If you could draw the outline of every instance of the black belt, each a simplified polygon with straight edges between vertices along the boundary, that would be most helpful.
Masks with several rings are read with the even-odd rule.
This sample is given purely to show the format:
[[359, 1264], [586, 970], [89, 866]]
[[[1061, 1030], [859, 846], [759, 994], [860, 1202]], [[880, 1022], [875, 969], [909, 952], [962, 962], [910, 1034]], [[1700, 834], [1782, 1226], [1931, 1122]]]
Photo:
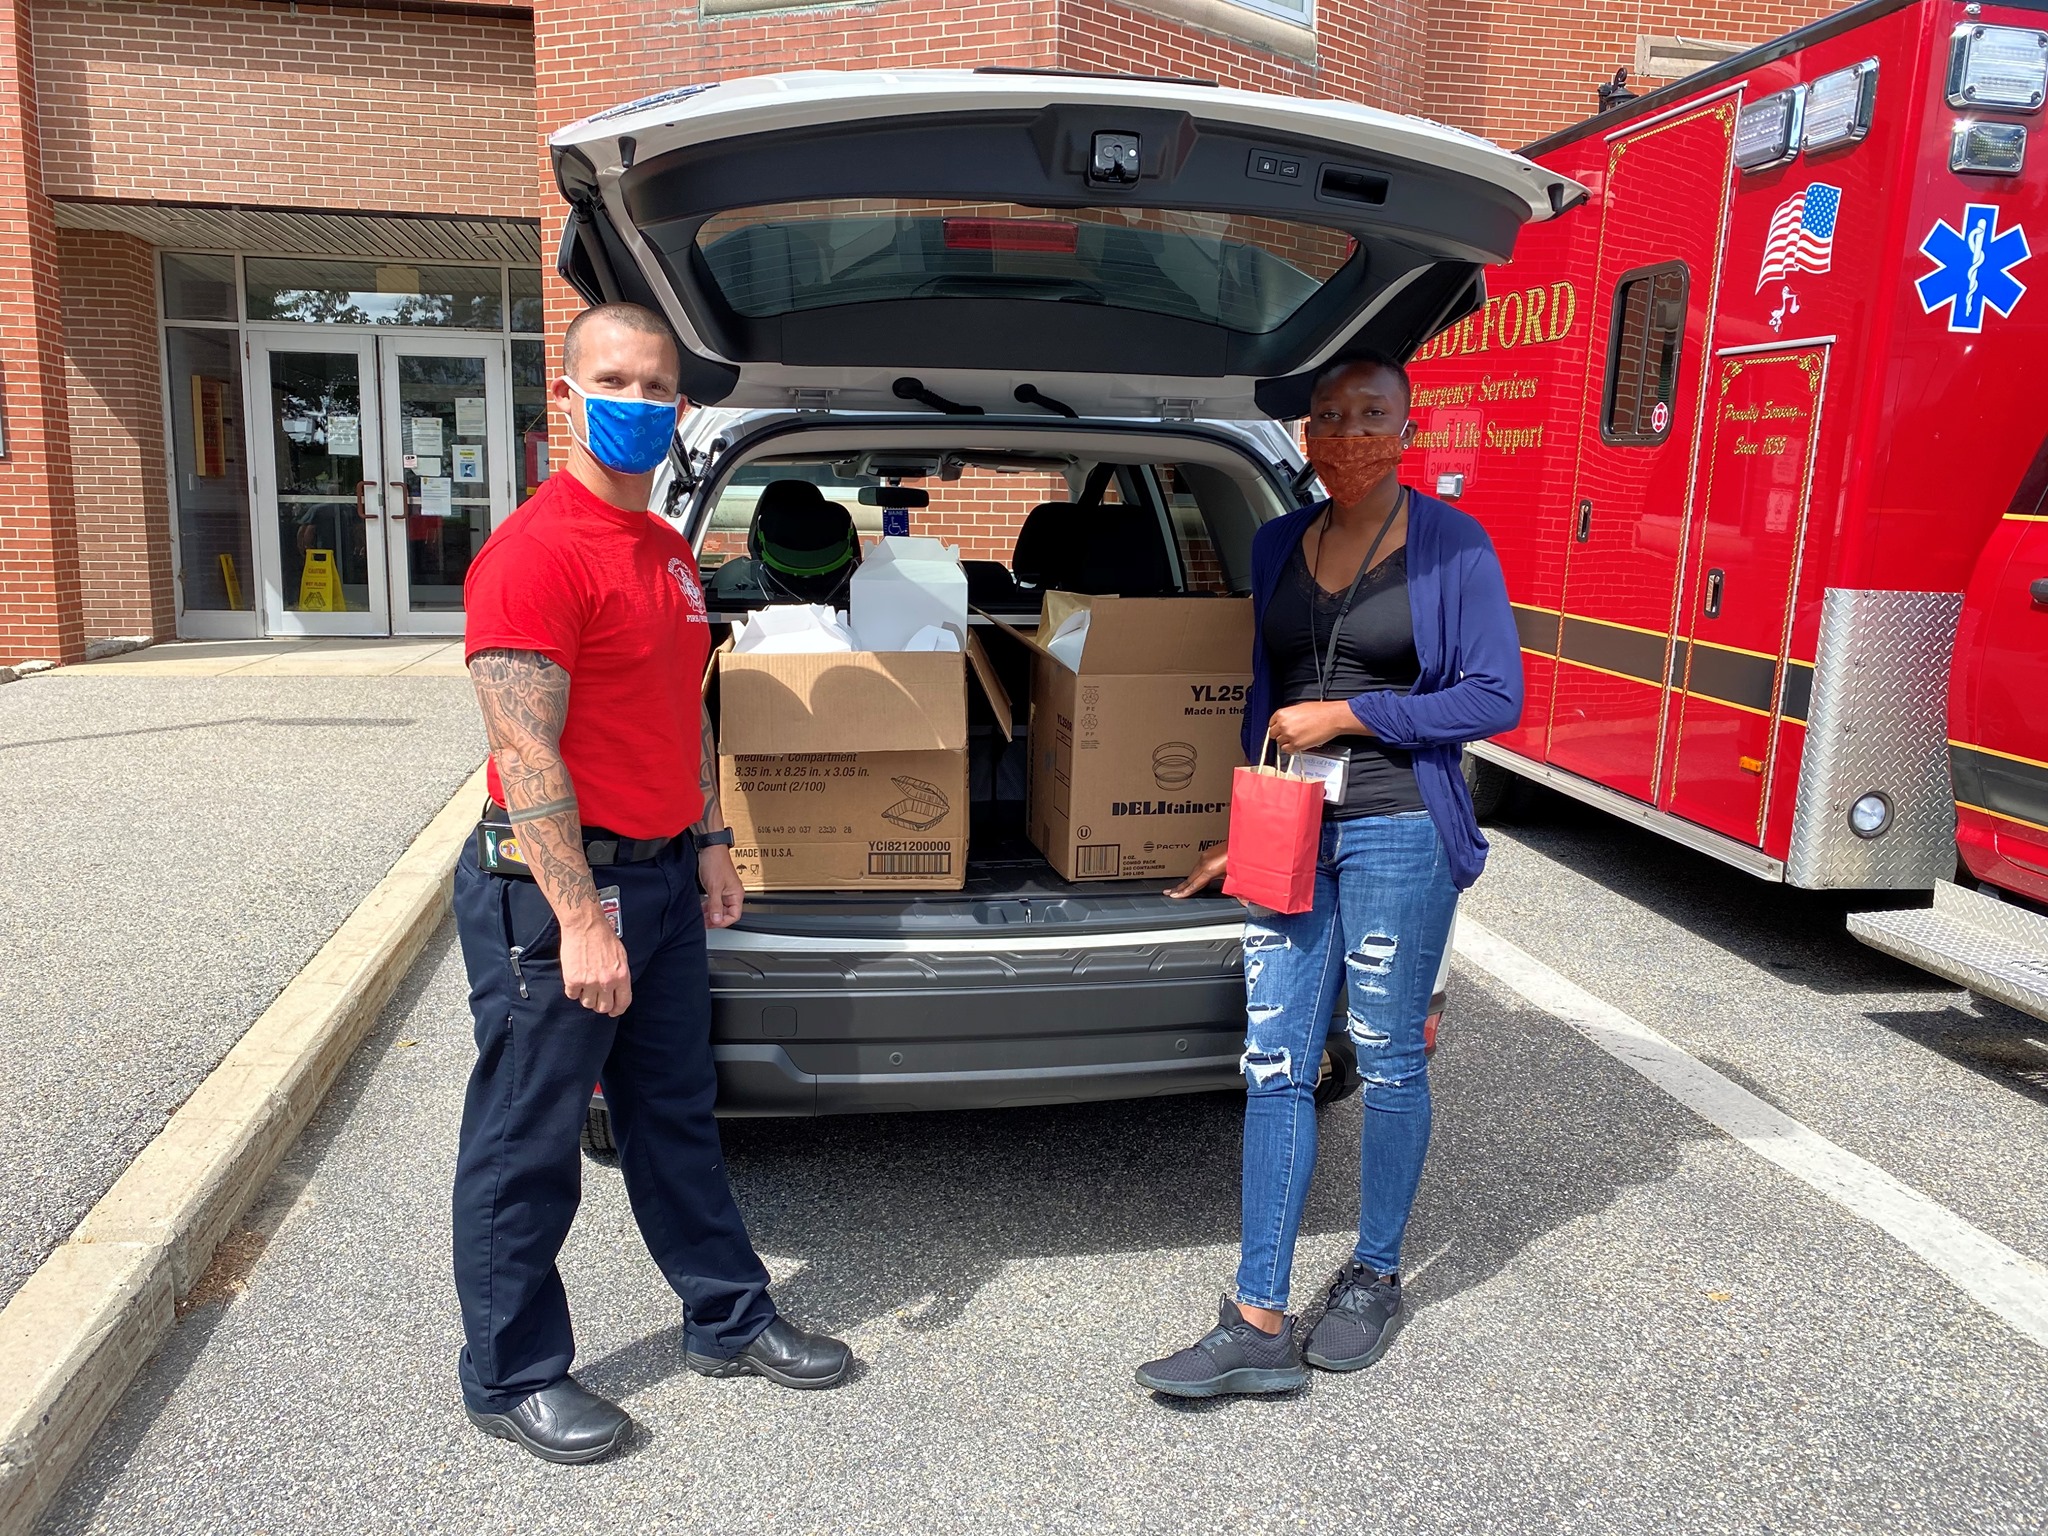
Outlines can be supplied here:
[[[676, 839], [672, 836], [636, 839], [622, 837], [603, 828], [584, 827], [582, 841], [587, 863], [592, 867], [641, 863], [655, 859]], [[509, 813], [494, 801], [487, 799], [482, 821], [487, 824], [509, 825]]]

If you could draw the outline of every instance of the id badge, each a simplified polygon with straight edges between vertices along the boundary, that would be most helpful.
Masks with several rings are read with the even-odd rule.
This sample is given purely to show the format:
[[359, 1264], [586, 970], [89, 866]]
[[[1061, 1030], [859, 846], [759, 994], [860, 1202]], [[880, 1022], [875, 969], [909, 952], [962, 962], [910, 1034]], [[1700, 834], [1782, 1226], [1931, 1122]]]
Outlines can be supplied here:
[[612, 927], [616, 936], [622, 939], [623, 935], [620, 890], [619, 886], [608, 886], [596, 890], [601, 909]]
[[525, 858], [514, 829], [507, 823], [479, 822], [475, 836], [476, 865], [485, 873], [533, 882], [535, 877]]
[[1285, 764], [1287, 771], [1323, 782], [1324, 801], [1328, 804], [1341, 804], [1345, 796], [1349, 759], [1348, 748], [1334, 751], [1296, 753], [1291, 755]]

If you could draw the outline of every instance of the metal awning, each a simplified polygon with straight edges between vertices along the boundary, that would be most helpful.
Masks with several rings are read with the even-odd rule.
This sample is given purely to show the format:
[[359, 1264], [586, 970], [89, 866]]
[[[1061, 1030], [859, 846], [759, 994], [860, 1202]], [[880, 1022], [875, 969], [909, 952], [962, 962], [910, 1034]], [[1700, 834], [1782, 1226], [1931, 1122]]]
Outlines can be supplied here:
[[175, 203], [64, 200], [55, 203], [55, 221], [60, 228], [108, 230], [128, 233], [160, 247], [292, 255], [533, 264], [541, 260], [540, 220], [458, 215], [425, 215]]

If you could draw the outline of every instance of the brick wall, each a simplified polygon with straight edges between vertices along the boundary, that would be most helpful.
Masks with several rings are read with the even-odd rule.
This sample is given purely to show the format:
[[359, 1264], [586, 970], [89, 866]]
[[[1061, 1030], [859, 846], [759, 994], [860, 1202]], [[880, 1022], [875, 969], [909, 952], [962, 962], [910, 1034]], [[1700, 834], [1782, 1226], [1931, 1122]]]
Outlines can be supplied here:
[[37, 0], [32, 8], [44, 136], [46, 189], [55, 197], [104, 197], [531, 216], [537, 203], [532, 24], [521, 10], [498, 17], [258, 0]]
[[[1758, 0], [1736, 7], [1696, 0], [1617, 7], [1592, 0], [1430, 0], [1423, 52], [1425, 61], [1422, 113], [1515, 148], [1590, 116], [1598, 109], [1597, 88], [1623, 66], [1633, 66], [1638, 35], [1685, 37], [1752, 44], [1765, 41], [1843, 8], [1849, 0]], [[1669, 82], [1650, 78], [1630, 85], [1638, 92]]]
[[83, 650], [76, 532], [72, 510], [59, 274], [56, 269], [54, 214], [42, 190], [39, 125], [34, 111], [35, 77], [26, 0], [0, 0], [0, 103], [23, 103], [0, 142], [0, 416], [4, 416], [6, 455], [0, 462], [0, 666], [26, 659], [74, 660]]
[[138, 634], [170, 636], [175, 624], [152, 247], [137, 238], [109, 232], [65, 230], [59, 233], [71, 446], [85, 640]]
[[1318, 50], [1314, 62], [1289, 57], [1111, 0], [1057, 0], [1059, 63], [1081, 69], [1193, 75], [1251, 89], [1304, 96], [1342, 98], [1397, 111], [1418, 111], [1422, 81], [1420, 41], [1428, 0], [1326, 0], [1318, 6]]

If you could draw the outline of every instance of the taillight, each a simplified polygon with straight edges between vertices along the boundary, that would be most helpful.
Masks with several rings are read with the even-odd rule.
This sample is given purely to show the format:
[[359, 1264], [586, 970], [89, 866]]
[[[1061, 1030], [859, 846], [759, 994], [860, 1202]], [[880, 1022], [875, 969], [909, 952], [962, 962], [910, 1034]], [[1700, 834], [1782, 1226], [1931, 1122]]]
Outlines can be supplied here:
[[1077, 249], [1077, 227], [1073, 222], [1039, 219], [984, 217], [948, 217], [943, 220], [944, 245], [947, 249], [1071, 254]]

